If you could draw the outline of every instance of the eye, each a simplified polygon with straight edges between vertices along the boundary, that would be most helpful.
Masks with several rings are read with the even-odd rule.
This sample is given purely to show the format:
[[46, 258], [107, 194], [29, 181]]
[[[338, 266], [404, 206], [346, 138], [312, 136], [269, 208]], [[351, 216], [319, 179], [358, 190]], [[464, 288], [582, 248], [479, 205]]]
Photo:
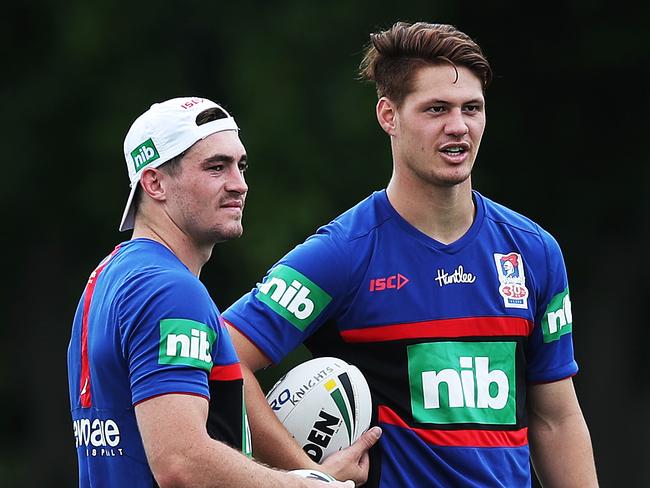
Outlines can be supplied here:
[[249, 166], [247, 162], [240, 162], [238, 166], [240, 173], [242, 173], [242, 174], [246, 172]]
[[214, 164], [207, 167], [207, 171], [222, 172], [224, 168], [224, 165], [222, 164]]
[[478, 104], [471, 104], [465, 106], [465, 111], [468, 112], [478, 112], [481, 110], [481, 106]]
[[443, 105], [434, 105], [427, 110], [430, 112], [437, 113], [441, 113], [445, 111], [445, 106]]

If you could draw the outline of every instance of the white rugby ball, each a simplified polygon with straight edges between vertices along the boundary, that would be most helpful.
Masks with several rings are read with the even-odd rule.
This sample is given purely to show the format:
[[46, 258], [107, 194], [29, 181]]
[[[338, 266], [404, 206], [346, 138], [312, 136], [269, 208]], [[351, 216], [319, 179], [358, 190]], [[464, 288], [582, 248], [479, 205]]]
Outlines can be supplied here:
[[298, 470], [289, 471], [289, 473], [303, 478], [313, 479], [328, 483], [336, 481], [336, 479], [329, 475], [325, 473], [316, 470], [308, 469], [302, 469]]
[[370, 426], [372, 407], [370, 391], [365, 378], [358, 368], [340, 359], [331, 357], [322, 357], [313, 359], [297, 365], [278, 381], [265, 397], [278, 418], [314, 462], [321, 462], [331, 454], [349, 446], [359, 438]]

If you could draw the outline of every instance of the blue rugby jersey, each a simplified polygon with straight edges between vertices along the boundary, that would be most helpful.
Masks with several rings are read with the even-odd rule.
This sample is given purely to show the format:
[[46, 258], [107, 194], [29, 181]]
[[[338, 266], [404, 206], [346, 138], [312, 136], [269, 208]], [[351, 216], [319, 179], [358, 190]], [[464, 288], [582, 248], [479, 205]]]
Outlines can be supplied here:
[[[243, 402], [243, 386], [240, 364], [218, 310], [204, 286], [172, 252], [160, 243], [146, 239], [136, 239], [120, 244], [92, 273], [75, 314], [68, 352], [68, 374], [71, 409], [79, 468], [79, 487], [130, 487], [141, 488], [157, 486], [147, 462], [133, 406], [152, 397], [172, 393], [179, 393], [203, 396], [211, 402], [207, 429], [211, 436], [250, 453], [247, 424]], [[169, 424], [160, 428], [183, 428]]]
[[322, 228], [275, 264], [261, 283], [224, 312], [224, 318], [254, 342], [275, 363], [304, 341], [315, 356], [336, 356], [357, 366], [367, 378], [373, 395], [373, 420], [385, 430], [377, 448], [372, 449], [369, 487], [463, 486], [476, 488], [531, 485], [525, 392], [527, 383], [556, 381], [576, 374], [572, 342], [572, 320], [567, 278], [560, 249], [553, 237], [530, 220], [473, 192], [477, 216], [465, 235], [449, 246], [435, 241], [411, 226], [392, 207], [384, 190], [375, 193]]

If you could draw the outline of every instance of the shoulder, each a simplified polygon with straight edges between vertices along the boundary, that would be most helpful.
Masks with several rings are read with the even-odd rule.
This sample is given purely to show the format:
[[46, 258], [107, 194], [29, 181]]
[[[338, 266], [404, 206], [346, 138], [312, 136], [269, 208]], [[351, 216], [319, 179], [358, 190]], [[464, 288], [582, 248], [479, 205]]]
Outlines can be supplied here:
[[174, 303], [178, 305], [185, 303], [194, 303], [201, 306], [211, 302], [210, 296], [205, 287], [197, 277], [192, 274], [172, 252], [160, 245], [158, 248], [150, 244], [132, 246], [117, 255], [112, 271], [113, 279], [120, 290], [118, 298], [123, 302], [132, 304], [159, 303]]
[[547, 244], [557, 244], [553, 236], [532, 219], [524, 215], [490, 199], [476, 192], [484, 204], [485, 212], [485, 218], [492, 223], [497, 226], [510, 229], [511, 232], [529, 234], [536, 237]]
[[349, 243], [359, 239], [362, 239], [375, 231], [392, 218], [393, 216], [389, 210], [385, 190], [375, 192], [348, 210], [338, 216], [328, 224], [318, 229], [317, 234], [329, 234], [334, 238], [346, 243]]

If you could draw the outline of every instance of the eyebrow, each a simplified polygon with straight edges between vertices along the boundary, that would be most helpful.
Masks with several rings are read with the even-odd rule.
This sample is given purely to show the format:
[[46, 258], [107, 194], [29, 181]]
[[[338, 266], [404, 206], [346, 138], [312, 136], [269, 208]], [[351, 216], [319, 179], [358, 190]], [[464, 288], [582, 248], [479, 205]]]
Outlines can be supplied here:
[[[427, 104], [432, 104], [436, 103], [448, 105], [452, 105], [452, 103], [446, 100], [442, 99], [431, 99], [424, 102], [422, 103]], [[485, 102], [484, 99], [480, 98], [476, 98], [474, 99], [473, 99], [462, 102], [462, 105], [474, 104], [478, 104], [482, 105], [486, 103]]]
[[[216, 154], [203, 160], [202, 164], [219, 163], [217, 162], [231, 163], [235, 162], [235, 158], [229, 155], [225, 154]], [[243, 154], [239, 159], [239, 163], [247, 161], [247, 155]]]

